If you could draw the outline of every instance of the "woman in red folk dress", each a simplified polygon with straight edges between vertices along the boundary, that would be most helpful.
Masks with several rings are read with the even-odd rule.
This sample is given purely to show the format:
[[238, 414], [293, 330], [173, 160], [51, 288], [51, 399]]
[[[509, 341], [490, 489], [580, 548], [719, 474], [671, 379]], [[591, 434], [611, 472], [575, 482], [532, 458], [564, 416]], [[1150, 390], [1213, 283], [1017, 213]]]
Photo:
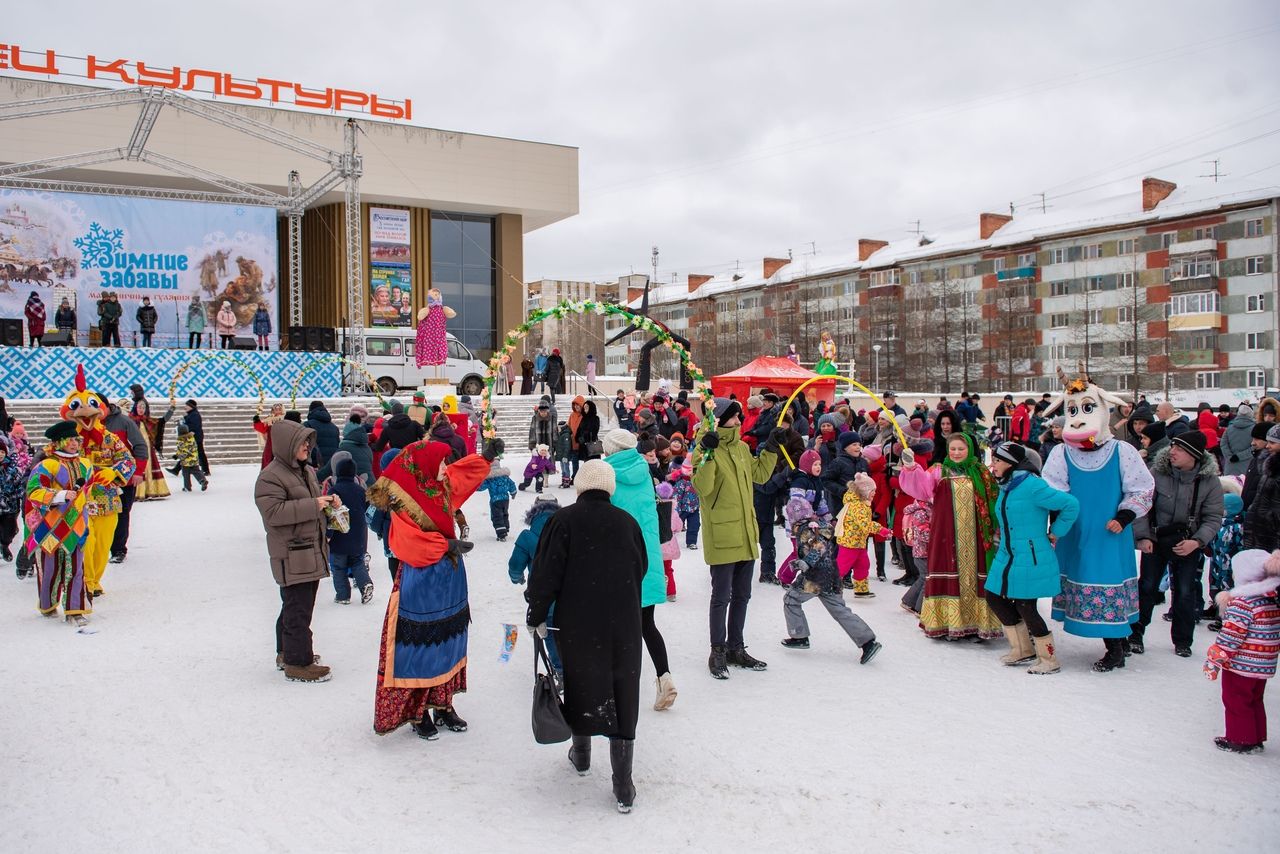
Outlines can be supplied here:
[[368, 491], [369, 502], [392, 514], [387, 545], [401, 564], [388, 605], [381, 644], [375, 700], [374, 731], [383, 735], [411, 722], [419, 736], [430, 741], [438, 737], [438, 725], [459, 733], [468, 726], [453, 708], [454, 694], [465, 692], [469, 614], [467, 577], [462, 555], [471, 546], [455, 538], [454, 515], [488, 475], [491, 462], [502, 449], [496, 441], [488, 443], [482, 455], [471, 454], [449, 465], [450, 445], [421, 440], [404, 448]]

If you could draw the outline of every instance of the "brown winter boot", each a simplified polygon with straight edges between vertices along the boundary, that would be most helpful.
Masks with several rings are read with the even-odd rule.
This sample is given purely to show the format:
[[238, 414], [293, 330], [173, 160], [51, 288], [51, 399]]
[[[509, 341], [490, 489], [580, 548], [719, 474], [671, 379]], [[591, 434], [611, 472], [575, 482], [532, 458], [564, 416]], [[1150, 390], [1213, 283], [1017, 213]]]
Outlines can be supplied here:
[[1060, 671], [1060, 665], [1056, 657], [1056, 648], [1052, 633], [1041, 637], [1033, 638], [1038, 661], [1028, 668], [1027, 672], [1039, 675], [1056, 673]]
[[284, 669], [285, 676], [289, 681], [310, 683], [327, 682], [331, 677], [331, 672], [328, 666], [313, 663], [303, 667], [285, 664]]
[[1000, 659], [1005, 666], [1014, 666], [1034, 661], [1037, 655], [1025, 622], [1014, 626], [1003, 626], [1003, 631], [1011, 646], [1010, 651], [1004, 655]]

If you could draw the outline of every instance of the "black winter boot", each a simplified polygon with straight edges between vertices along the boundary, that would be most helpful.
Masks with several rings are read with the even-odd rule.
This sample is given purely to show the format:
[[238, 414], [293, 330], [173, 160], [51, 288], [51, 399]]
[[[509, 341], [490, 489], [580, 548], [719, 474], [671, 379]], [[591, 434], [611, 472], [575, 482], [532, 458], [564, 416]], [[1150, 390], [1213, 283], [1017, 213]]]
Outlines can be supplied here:
[[1118, 638], [1105, 638], [1104, 642], [1106, 649], [1106, 653], [1103, 658], [1095, 662], [1092, 669], [1097, 672], [1108, 672], [1115, 669], [1125, 667], [1125, 658], [1122, 640]]
[[585, 736], [573, 735], [568, 757], [579, 776], [584, 776], [589, 772], [591, 753], [591, 736]]
[[759, 583], [779, 584], [776, 573], [776, 550], [772, 548], [762, 548], [760, 566]]
[[710, 673], [714, 678], [724, 680], [729, 678], [729, 674], [727, 666], [727, 651], [725, 646], [721, 645], [713, 645], [711, 651], [708, 664]]
[[632, 778], [634, 751], [634, 739], [617, 739], [610, 739], [610, 754], [612, 773], [613, 792], [617, 802], [618, 811], [625, 814], [631, 811], [636, 793]]
[[727, 663], [733, 666], [754, 671], [764, 671], [768, 665], [764, 662], [755, 658], [746, 652], [745, 648], [730, 649], [727, 654]]

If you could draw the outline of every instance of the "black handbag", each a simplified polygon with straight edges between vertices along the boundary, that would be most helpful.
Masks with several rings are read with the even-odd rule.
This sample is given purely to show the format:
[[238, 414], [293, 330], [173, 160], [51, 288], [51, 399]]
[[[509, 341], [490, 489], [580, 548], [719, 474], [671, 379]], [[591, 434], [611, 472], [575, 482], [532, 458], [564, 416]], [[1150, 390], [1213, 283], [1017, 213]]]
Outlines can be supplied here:
[[602, 458], [603, 450], [602, 442], [598, 441], [591, 441], [583, 443], [585, 454], [587, 460]]
[[[563, 708], [563, 702], [552, 675], [552, 668], [546, 652], [544, 640], [535, 633], [534, 638], [535, 662], [535, 679], [531, 718], [532, 728], [535, 740], [538, 744], [554, 744], [568, 741], [572, 735], [572, 731], [566, 721]], [[540, 670], [539, 661], [545, 669], [545, 673]]]

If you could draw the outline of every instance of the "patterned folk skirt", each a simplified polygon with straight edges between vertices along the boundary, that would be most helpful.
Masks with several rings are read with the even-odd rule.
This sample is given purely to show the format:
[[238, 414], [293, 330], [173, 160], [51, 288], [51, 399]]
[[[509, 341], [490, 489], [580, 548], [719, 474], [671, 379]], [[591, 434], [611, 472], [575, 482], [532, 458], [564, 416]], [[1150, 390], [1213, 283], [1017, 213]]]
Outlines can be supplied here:
[[987, 562], [978, 534], [978, 524], [973, 485], [966, 477], [948, 477], [941, 481], [935, 494], [929, 540], [929, 553], [920, 627], [928, 637], [954, 639], [967, 637], [992, 638], [1003, 636], [1003, 627], [987, 606], [984, 593]]
[[446, 557], [425, 568], [402, 563], [388, 606], [381, 643], [375, 695], [375, 731], [380, 734], [388, 733], [409, 722], [420, 722], [429, 709], [452, 708], [454, 694], [465, 692], [469, 612], [466, 570], [462, 560]]

